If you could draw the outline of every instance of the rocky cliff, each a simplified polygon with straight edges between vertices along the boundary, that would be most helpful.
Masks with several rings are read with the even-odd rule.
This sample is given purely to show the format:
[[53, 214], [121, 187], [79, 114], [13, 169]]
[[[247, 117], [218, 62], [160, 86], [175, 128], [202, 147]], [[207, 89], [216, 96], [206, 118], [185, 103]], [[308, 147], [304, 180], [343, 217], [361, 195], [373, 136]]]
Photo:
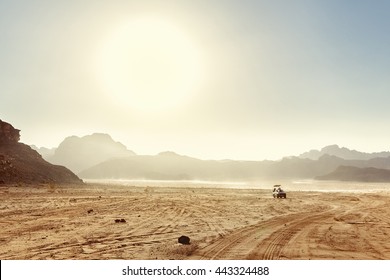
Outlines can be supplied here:
[[20, 135], [20, 130], [16, 129], [10, 124], [0, 120], [0, 184], [13, 183], [82, 183], [82, 180], [65, 167], [51, 164], [44, 160], [40, 154], [27, 145], [19, 143]]
[[20, 130], [16, 129], [10, 124], [1, 120], [0, 121], [0, 145], [3, 145], [17, 143], [20, 139]]

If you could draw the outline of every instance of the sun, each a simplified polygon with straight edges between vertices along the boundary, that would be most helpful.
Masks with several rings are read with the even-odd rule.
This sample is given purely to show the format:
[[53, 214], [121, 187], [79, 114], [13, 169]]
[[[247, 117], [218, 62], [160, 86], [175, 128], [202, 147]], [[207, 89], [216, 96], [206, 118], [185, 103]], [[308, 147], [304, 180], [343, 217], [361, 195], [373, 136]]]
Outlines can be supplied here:
[[189, 35], [172, 23], [154, 18], [143, 17], [129, 21], [120, 25], [107, 40], [99, 56], [100, 64], [100, 78], [107, 93], [118, 103], [143, 111], [151, 111], [166, 110], [179, 105], [193, 93], [197, 91], [201, 83], [203, 74], [201, 54]]

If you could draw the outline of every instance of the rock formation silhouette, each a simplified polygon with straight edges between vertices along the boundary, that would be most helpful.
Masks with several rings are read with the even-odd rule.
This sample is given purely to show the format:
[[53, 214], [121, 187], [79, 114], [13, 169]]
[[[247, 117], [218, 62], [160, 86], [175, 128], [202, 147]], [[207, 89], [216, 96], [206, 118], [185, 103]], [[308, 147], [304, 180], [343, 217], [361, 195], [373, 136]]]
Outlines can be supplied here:
[[40, 183], [82, 183], [82, 180], [78, 178], [75, 174], [65, 167], [51, 164], [44, 160], [41, 155], [29, 146], [19, 142], [20, 138], [20, 130], [16, 129], [10, 124], [1, 120], [0, 121], [0, 184], [17, 183], [27, 183], [31, 184]]

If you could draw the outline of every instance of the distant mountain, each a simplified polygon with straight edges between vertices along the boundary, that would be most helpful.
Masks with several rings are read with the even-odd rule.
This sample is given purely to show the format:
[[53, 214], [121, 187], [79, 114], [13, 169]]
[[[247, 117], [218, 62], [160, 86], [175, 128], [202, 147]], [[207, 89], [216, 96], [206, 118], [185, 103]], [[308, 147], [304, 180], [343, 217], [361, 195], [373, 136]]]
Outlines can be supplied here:
[[125, 145], [114, 141], [108, 134], [98, 133], [94, 133], [94, 134], [81, 137], [74, 136], [68, 137], [61, 143], [55, 151], [53, 156], [48, 157], [48, 161], [54, 164], [60, 164], [65, 166], [74, 172], [78, 173], [83, 170], [100, 163], [113, 158], [118, 158], [132, 156], [136, 154], [132, 151], [127, 149]]
[[390, 152], [387, 151], [374, 153], [366, 153], [353, 150], [343, 147], [341, 148], [337, 145], [331, 145], [325, 147], [320, 150], [312, 150], [299, 155], [299, 158], [305, 158], [314, 160], [318, 160], [322, 156], [326, 154], [339, 157], [340, 158], [348, 160], [367, 160], [375, 158], [384, 157], [390, 157]]
[[362, 168], [371, 167], [383, 169], [390, 169], [390, 157], [386, 158], [377, 158], [369, 160], [347, 160], [334, 156], [324, 155], [317, 160], [305, 159], [294, 157], [285, 158], [280, 161], [222, 161], [202, 160], [180, 155], [170, 152], [165, 152], [154, 156], [134, 156], [125, 158], [108, 160], [79, 173], [79, 177], [87, 179], [135, 179], [184, 180], [208, 180], [231, 181], [265, 180], [288, 179], [311, 179], [331, 172], [341, 165], [353, 166]]
[[322, 176], [318, 176], [314, 179], [321, 180], [331, 180], [346, 181], [369, 182], [390, 182], [390, 170], [386, 169], [380, 169], [371, 167], [365, 168], [361, 168], [350, 166], [339, 166], [336, 170], [326, 175]]
[[51, 148], [51, 149], [43, 147], [40, 147], [40, 148], [34, 145], [30, 145], [31, 148], [35, 150], [45, 159], [47, 159], [53, 156], [55, 153], [56, 148]]
[[278, 174], [283, 174], [283, 178], [313, 178], [330, 173], [340, 166], [351, 166], [361, 168], [367, 168], [372, 167], [380, 169], [390, 169], [390, 157], [383, 157], [375, 158], [367, 160], [348, 160], [326, 154], [322, 156], [317, 160], [301, 159], [296, 157], [294, 158], [288, 158], [276, 163], [270, 171], [275, 177]]
[[40, 154], [27, 145], [18, 142], [19, 140], [19, 131], [9, 124], [0, 120], [0, 183], [4, 184], [9, 183], [83, 183], [76, 175], [66, 168], [62, 166], [58, 166], [51, 164], [44, 160]]
[[333, 145], [325, 147], [319, 151], [315, 150], [302, 154], [298, 157], [286, 157], [279, 161], [266, 161], [202, 160], [178, 154], [171, 151], [160, 153], [156, 155], [137, 155], [132, 151], [128, 150], [123, 144], [116, 142], [107, 134], [95, 133], [95, 134], [79, 137], [74, 136], [66, 138], [55, 151], [53, 156], [47, 158], [50, 162], [66, 166], [83, 178], [88, 179], [146, 179], [169, 180], [202, 180], [235, 181], [294, 179], [311, 179], [328, 174], [334, 171], [340, 166], [349, 166], [364, 168], [390, 169], [390, 152], [370, 153], [364, 153]]
[[180, 155], [170, 152], [163, 152], [154, 156], [134, 156], [126, 158], [108, 160], [84, 171], [79, 173], [79, 177], [90, 179], [101, 179], [105, 178], [118, 179], [144, 179], [167, 180], [218, 180], [222, 181], [233, 180], [248, 180], [259, 179], [261, 175], [260, 171], [262, 166], [266, 165], [266, 162], [236, 161], [225, 161], [203, 160]]

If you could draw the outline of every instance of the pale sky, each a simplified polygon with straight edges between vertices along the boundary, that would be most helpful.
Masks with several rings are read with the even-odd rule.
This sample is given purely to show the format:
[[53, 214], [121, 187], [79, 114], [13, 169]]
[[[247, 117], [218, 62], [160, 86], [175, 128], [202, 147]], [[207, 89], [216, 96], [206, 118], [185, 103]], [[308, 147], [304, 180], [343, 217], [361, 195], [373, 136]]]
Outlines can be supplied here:
[[1, 0], [0, 6], [0, 118], [21, 129], [21, 142], [47, 147], [56, 147], [65, 137], [73, 135], [82, 136], [96, 132], [107, 133], [138, 154], [153, 154], [168, 150], [203, 159], [273, 160], [334, 144], [367, 152], [390, 150], [390, 31], [390, 1], [297, 0], [183, 1], [114, 1], [9, 1]]

